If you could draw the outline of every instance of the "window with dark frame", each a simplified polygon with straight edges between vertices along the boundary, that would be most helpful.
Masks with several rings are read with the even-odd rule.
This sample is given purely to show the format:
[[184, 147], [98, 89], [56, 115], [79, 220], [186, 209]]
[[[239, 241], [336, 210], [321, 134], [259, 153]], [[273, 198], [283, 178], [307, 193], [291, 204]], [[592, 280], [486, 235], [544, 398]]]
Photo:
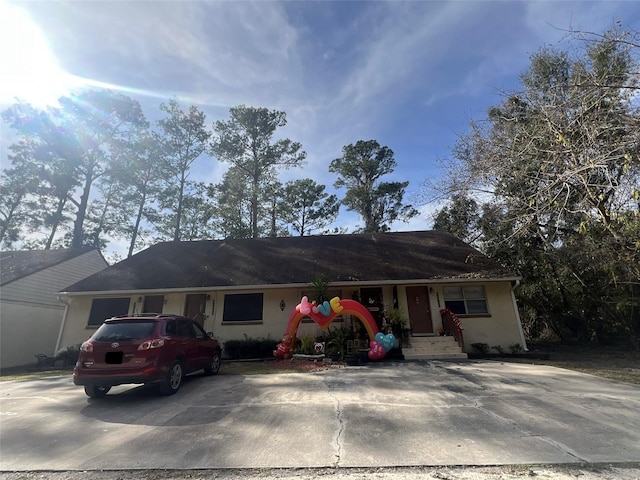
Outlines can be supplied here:
[[226, 294], [224, 299], [223, 322], [263, 321], [263, 293], [245, 293], [243, 294]]
[[105, 319], [116, 316], [127, 315], [129, 311], [130, 299], [129, 297], [123, 297], [119, 298], [105, 298], [93, 299], [92, 305], [87, 326], [98, 326], [102, 324]]
[[445, 307], [457, 315], [484, 315], [489, 314], [485, 291], [482, 285], [476, 286], [447, 286], [443, 288]]

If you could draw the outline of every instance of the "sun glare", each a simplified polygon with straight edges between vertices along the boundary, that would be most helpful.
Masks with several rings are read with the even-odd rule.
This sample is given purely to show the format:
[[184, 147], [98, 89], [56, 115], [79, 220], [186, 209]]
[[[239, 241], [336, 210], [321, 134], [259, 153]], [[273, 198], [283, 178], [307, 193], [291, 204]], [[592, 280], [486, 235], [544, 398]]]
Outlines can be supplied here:
[[18, 7], [0, 0], [0, 105], [14, 103], [16, 98], [40, 107], [55, 105], [58, 98], [67, 93], [73, 78], [58, 67], [56, 59], [51, 51], [43, 34], [27, 13]]

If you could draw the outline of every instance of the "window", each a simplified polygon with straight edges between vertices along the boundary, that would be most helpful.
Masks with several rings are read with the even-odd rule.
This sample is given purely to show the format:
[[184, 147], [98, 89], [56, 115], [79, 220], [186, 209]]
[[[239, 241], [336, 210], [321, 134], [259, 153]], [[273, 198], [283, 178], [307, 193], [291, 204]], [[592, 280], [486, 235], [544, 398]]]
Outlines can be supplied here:
[[191, 320], [186, 319], [175, 319], [167, 322], [165, 329], [166, 334], [178, 337], [194, 337], [193, 329]]
[[223, 322], [250, 321], [262, 321], [263, 311], [263, 293], [252, 293], [248, 294], [225, 294], [224, 301]]
[[106, 342], [121, 341], [140, 340], [145, 339], [151, 336], [155, 328], [156, 322], [150, 321], [145, 321], [135, 322], [128, 321], [124, 322], [120, 322], [106, 323], [101, 326], [93, 337], [94, 341]]
[[203, 338], [207, 338], [208, 336], [206, 332], [204, 331], [200, 325], [196, 323], [192, 323], [195, 333], [195, 338], [201, 339]]
[[142, 312], [147, 313], [156, 313], [160, 314], [163, 310], [164, 300], [164, 295], [153, 295], [151, 296], [145, 296], [144, 301]]
[[92, 305], [88, 323], [88, 326], [98, 326], [102, 324], [105, 319], [121, 315], [127, 315], [129, 310], [130, 298], [128, 297], [121, 298], [108, 298], [94, 299]]
[[194, 335], [191, 321], [185, 320], [176, 320], [177, 324], [176, 331], [176, 335], [182, 337], [194, 337]]
[[445, 307], [449, 309], [454, 313], [458, 315], [484, 315], [489, 313], [484, 288], [483, 286], [448, 286], [443, 288], [445, 304]]

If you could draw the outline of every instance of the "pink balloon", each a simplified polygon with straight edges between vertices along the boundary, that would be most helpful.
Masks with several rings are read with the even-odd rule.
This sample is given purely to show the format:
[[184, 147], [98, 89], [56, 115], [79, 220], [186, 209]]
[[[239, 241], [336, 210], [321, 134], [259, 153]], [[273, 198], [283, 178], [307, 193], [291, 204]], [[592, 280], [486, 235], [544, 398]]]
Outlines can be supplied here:
[[375, 340], [371, 340], [369, 345], [370, 347], [368, 354], [368, 357], [372, 360], [378, 360], [383, 358], [387, 354], [384, 348], [379, 342]]
[[307, 296], [303, 296], [301, 300], [301, 303], [296, 306], [296, 310], [305, 315], [308, 315], [311, 311], [311, 305], [308, 301], [308, 297]]

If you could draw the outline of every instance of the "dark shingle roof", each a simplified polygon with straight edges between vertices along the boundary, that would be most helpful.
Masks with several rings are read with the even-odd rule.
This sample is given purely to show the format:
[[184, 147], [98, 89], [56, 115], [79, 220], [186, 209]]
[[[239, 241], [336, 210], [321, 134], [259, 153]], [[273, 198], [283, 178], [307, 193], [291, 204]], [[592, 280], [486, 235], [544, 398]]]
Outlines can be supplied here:
[[68, 292], [147, 290], [182, 288], [221, 287], [290, 284], [309, 284], [317, 274], [324, 274], [333, 282], [404, 281], [446, 278], [511, 278], [515, 276], [477, 251], [449, 234], [439, 231], [391, 233], [220, 240], [160, 243], [79, 282], [68, 288]]
[[87, 248], [42, 250], [6, 251], [0, 252], [0, 285], [4, 285], [37, 272], [56, 265], [86, 253], [95, 249], [87, 246]]

